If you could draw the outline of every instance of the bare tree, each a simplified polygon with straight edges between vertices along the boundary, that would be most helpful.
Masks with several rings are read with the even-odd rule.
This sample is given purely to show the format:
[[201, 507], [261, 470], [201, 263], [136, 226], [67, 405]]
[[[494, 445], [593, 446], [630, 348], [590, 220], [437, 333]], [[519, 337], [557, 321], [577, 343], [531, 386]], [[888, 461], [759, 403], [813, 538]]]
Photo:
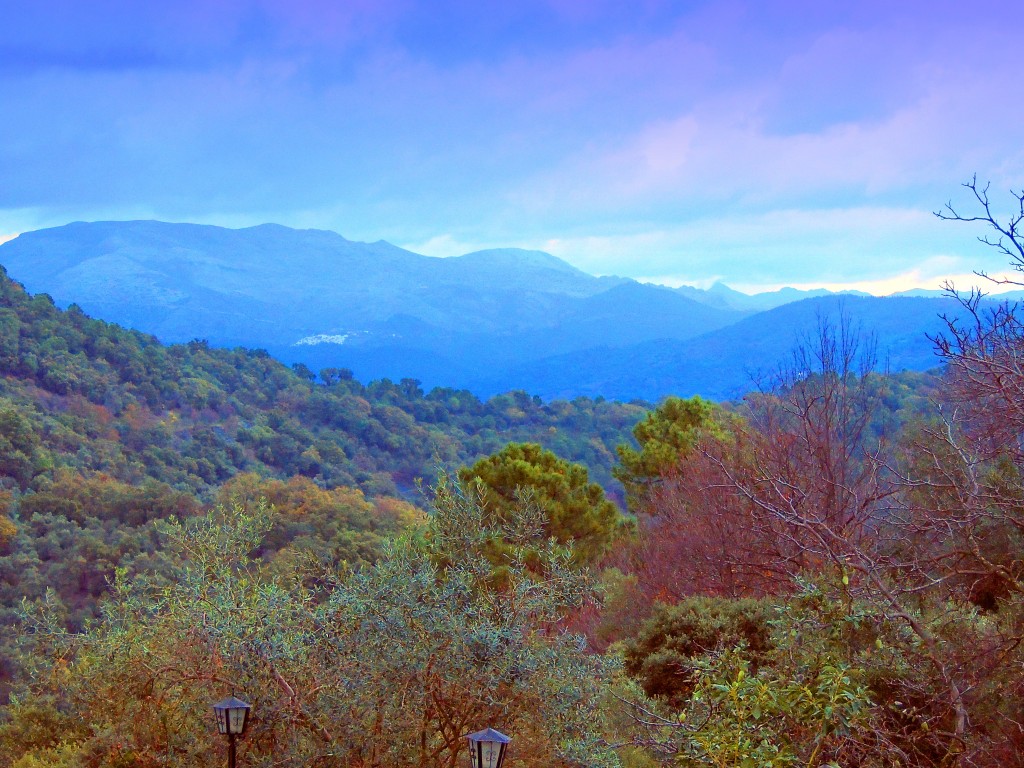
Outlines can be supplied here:
[[[918, 701], [928, 735], [914, 734], [915, 743], [926, 741], [947, 766], [971, 764], [971, 696], [988, 662], [998, 658], [999, 642], [983, 642], [963, 629], [963, 612], [922, 611], [927, 589], [944, 580], [935, 578], [939, 561], [936, 546], [944, 540], [935, 516], [912, 517], [897, 496], [907, 490], [895, 469], [893, 447], [878, 405], [880, 377], [873, 373], [873, 349], [844, 318], [836, 322], [820, 321], [816, 334], [797, 348], [789, 365], [781, 371], [775, 390], [748, 397], [745, 409], [746, 423], [732, 443], [706, 442], [698, 446], [702, 462], [689, 459], [679, 473], [690, 472], [689, 483], [666, 484], [665, 490], [684, 494], [675, 504], [692, 508], [717, 499], [715, 514], [729, 518], [731, 530], [742, 531], [731, 556], [749, 571], [772, 575], [778, 592], [813, 574], [840, 574], [844, 599], [868, 605], [887, 622], [902, 626], [900, 652], [923, 676], [892, 683], [907, 687], [898, 697]], [[927, 545], [921, 543], [925, 533], [933, 538]]]
[[[807, 578], [841, 584], [839, 597], [851, 604], [867, 604], [882, 621], [902, 627], [895, 634], [912, 669], [929, 670], [928, 674], [891, 683], [908, 687], [895, 697], [919, 702], [925, 727], [908, 738], [918, 746], [923, 742], [948, 765], [960, 765], [968, 743], [970, 668], [950, 646], [946, 625], [925, 619], [920, 612], [920, 594], [899, 579], [903, 553], [888, 525], [899, 486], [892, 470], [892, 445], [879, 412], [879, 377], [873, 373], [873, 349], [844, 318], [834, 322], [822, 318], [815, 334], [799, 346], [779, 375], [775, 389], [747, 397], [744, 421], [731, 440], [704, 440], [661, 485], [655, 500], [657, 512], [681, 531], [673, 537], [657, 536], [653, 545], [687, 551], [675, 559], [700, 572], [679, 585], [699, 592], [728, 595], [789, 592]], [[730, 577], [749, 580], [739, 586]]]
[[[781, 581], [834, 574], [840, 582], [837, 597], [866, 607], [894, 630], [887, 636], [910, 674], [890, 675], [894, 743], [920, 756], [916, 763], [949, 766], [1024, 765], [1024, 589], [1024, 322], [1015, 303], [991, 303], [978, 289], [964, 296], [947, 286], [968, 311], [959, 319], [948, 318], [948, 332], [934, 341], [949, 368], [937, 417], [892, 441], [879, 412], [873, 356], [846, 321], [820, 323], [817, 334], [800, 346], [772, 389], [747, 398], [744, 423], [731, 441], [703, 440], [660, 488], [655, 501], [665, 519], [687, 527], [672, 540], [663, 535], [654, 545], [689, 552], [688, 565], [708, 563], [703, 580], [693, 579], [684, 587], [736, 594], [725, 574], [761, 572]], [[979, 240], [1009, 257], [1014, 270], [1024, 274], [1024, 193], [1013, 193], [1015, 211], [1004, 221], [996, 216], [986, 187], [966, 183], [980, 209], [977, 215], [964, 215], [950, 203], [939, 218], [986, 224], [991, 232]], [[913, 700], [913, 718], [895, 706]], [[990, 277], [992, 284], [1024, 284], [1020, 281]]]
[[648, 496], [637, 545], [630, 553], [629, 570], [637, 576], [641, 588], [651, 598], [665, 602], [675, 602], [694, 594], [735, 598], [774, 594], [788, 589], [785, 573], [778, 565], [782, 559], [776, 547], [778, 536], [764, 536], [751, 515], [749, 504], [726, 480], [721, 467], [736, 464], [746, 451], [744, 437], [738, 434], [728, 441], [706, 436], [688, 458], [668, 470], [660, 483]]
[[883, 472], [887, 441], [877, 422], [873, 345], [843, 317], [836, 321], [820, 317], [816, 332], [797, 347], [789, 363], [778, 370], [773, 388], [747, 397], [742, 413], [725, 435], [707, 432], [669, 468], [665, 469], [646, 497], [644, 525], [631, 569], [651, 591], [659, 590], [662, 598], [677, 599], [694, 593], [733, 597], [783, 593], [791, 588], [793, 575], [835, 561], [821, 545], [807, 538], [807, 526], [820, 522], [847, 538], [858, 539], [864, 536], [879, 504], [892, 492]]
[[[949, 200], [944, 209], [934, 213], [941, 220], [974, 223], [983, 223], [996, 233], [977, 237], [980, 242], [999, 251], [1009, 258], [1011, 266], [1015, 271], [1024, 273], [1024, 190], [1018, 193], [1011, 190], [1010, 195], [1015, 199], [1014, 210], [1005, 219], [1001, 219], [994, 213], [989, 195], [990, 182], [979, 188], [976, 173], [969, 182], [965, 182], [962, 186], [970, 191], [980, 210], [976, 213], [964, 215]], [[982, 270], [976, 273], [996, 284], [1023, 285], [1020, 281], [991, 277]]]

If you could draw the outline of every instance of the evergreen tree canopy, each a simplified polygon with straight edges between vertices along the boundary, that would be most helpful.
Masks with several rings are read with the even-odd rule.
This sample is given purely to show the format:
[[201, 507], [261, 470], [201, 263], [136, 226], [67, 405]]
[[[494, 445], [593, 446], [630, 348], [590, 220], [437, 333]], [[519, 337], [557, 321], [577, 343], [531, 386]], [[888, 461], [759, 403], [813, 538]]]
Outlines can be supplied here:
[[687, 399], [670, 396], [633, 427], [633, 435], [640, 449], [625, 444], [617, 447], [620, 463], [614, 470], [614, 475], [626, 487], [631, 506], [639, 501], [652, 484], [669, 473], [696, 445], [701, 436], [721, 438], [727, 434], [730, 421], [737, 419], [716, 404], [697, 396]]
[[624, 524], [624, 519], [616, 505], [606, 498], [600, 485], [590, 481], [585, 467], [562, 459], [539, 445], [531, 443], [510, 443], [504, 449], [458, 472], [462, 482], [479, 490], [484, 507], [500, 519], [506, 517], [511, 509], [529, 497], [546, 514], [545, 534], [563, 544], [572, 543], [581, 562], [593, 562], [604, 554]]

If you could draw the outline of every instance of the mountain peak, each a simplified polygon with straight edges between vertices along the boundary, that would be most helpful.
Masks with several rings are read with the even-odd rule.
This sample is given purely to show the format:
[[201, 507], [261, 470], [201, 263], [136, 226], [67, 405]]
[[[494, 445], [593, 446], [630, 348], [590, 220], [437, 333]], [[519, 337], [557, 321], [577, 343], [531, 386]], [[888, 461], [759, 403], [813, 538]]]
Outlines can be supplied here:
[[720, 280], [716, 280], [707, 290], [708, 293], [717, 294], [725, 296], [748, 296], [748, 294], [744, 294], [732, 288]]
[[565, 261], [544, 251], [513, 248], [496, 248], [476, 251], [453, 258], [464, 264], [469, 263], [493, 266], [512, 267], [528, 267], [549, 269], [576, 274], [584, 274], [583, 272]]

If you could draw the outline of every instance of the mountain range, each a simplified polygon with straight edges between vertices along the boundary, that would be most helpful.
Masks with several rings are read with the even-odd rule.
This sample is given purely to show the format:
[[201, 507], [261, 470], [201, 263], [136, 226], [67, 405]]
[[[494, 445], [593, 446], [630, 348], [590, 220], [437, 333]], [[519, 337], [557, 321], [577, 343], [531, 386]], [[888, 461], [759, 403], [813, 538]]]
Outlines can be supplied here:
[[822, 319], [844, 315], [876, 340], [880, 357], [894, 369], [923, 369], [937, 365], [928, 336], [943, 331], [942, 314], [955, 315], [960, 305], [947, 298], [899, 296], [885, 298], [788, 289], [749, 296], [719, 283], [706, 290], [649, 285], [622, 277], [594, 277], [547, 253], [499, 248], [445, 259], [420, 255], [382, 241], [362, 244], [322, 230], [297, 230], [271, 224], [242, 229], [148, 221], [77, 223], [26, 233], [0, 246], [0, 264], [30, 291], [48, 293], [59, 306], [77, 305], [90, 315], [156, 335], [164, 343], [204, 339], [217, 346], [262, 348], [288, 363], [300, 363], [315, 371], [330, 367], [351, 369], [362, 380], [414, 378], [426, 384], [468, 388], [481, 395], [520, 388], [547, 398], [584, 395], [655, 400], [668, 394], [737, 397], [783, 360], [790, 348]]

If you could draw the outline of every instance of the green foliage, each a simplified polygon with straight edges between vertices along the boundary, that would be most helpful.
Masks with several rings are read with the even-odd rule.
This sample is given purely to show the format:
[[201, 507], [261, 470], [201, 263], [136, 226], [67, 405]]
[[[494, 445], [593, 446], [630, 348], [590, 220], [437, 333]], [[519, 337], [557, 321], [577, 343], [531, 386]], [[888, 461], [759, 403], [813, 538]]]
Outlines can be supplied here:
[[[797, 671], [797, 675], [753, 674], [746, 659], [726, 653], [708, 674], [701, 677], [694, 693], [692, 709], [684, 720], [706, 717], [706, 726], [694, 730], [682, 748], [678, 760], [680, 766], [736, 766], [740, 768], [780, 768], [791, 765], [819, 766], [826, 759], [840, 757], [844, 751], [844, 741], [867, 728], [870, 700], [864, 686], [857, 682], [857, 673], [846, 666], [826, 664], [817, 668]], [[848, 751], [859, 758], [861, 751], [855, 748]], [[834, 758], [829, 765], [840, 765]]]
[[218, 490], [217, 502], [225, 508], [238, 506], [248, 511], [268, 502], [275, 511], [274, 523], [253, 554], [272, 562], [289, 563], [297, 558], [317, 560], [332, 567], [373, 562], [380, 556], [386, 540], [421, 522], [424, 514], [405, 500], [383, 496], [367, 499], [361, 490], [343, 487], [324, 490], [307, 477], [297, 476], [284, 481], [242, 472], [230, 480]]
[[[905, 619], [887, 614], [877, 603], [852, 597], [848, 575], [839, 570], [801, 581], [797, 594], [765, 602], [703, 598], [660, 609], [637, 637], [623, 644], [625, 668], [636, 680], [634, 723], [645, 724], [631, 739], [653, 754], [672, 754], [678, 764], [687, 766], [790, 765], [934, 766], [952, 764], [967, 748], [958, 742], [954, 729], [956, 715], [943, 680], [934, 675], [929, 656], [937, 651], [909, 631]], [[1000, 730], [1000, 723], [1013, 722], [1020, 716], [1022, 687], [1013, 671], [1021, 656], [1016, 645], [995, 655], [1004, 638], [1020, 632], [1020, 610], [1006, 605], [997, 616], [984, 616], [965, 604], [922, 602], [911, 617], [943, 640], [943, 662], [971, 677], [967, 703], [979, 728], [970, 747], [978, 765], [1006, 765], [1016, 751]]]
[[[75, 307], [61, 312], [47, 296], [30, 296], [0, 270], [0, 493], [0, 620], [7, 624], [20, 599], [41, 600], [49, 586], [67, 609], [70, 627], [78, 629], [94, 616], [117, 567], [158, 580], [166, 576], [153, 525], [171, 515], [187, 517], [206, 503], [229, 498], [237, 476], [254, 474], [278, 483], [302, 482], [286, 491], [270, 486], [259, 492], [291, 512], [263, 544], [262, 555], [272, 562], [313, 556], [327, 562], [369, 562], [379, 557], [381, 542], [416, 517], [401, 497], [413, 497], [418, 479], [432, 480], [440, 468], [461, 466], [500, 449], [510, 439], [538, 441], [590, 466], [603, 482], [611, 483], [612, 447], [623, 440], [644, 407], [585, 399], [547, 404], [518, 391], [482, 401], [466, 391], [439, 388], [425, 394], [415, 381], [359, 383], [348, 371], [326, 370], [318, 383], [308, 370], [287, 368], [259, 351], [216, 349], [201, 341], [165, 347], [152, 337], [92, 319]], [[14, 668], [7, 635], [0, 637], [0, 702]]]
[[27, 488], [38, 474], [49, 466], [50, 460], [42, 449], [33, 422], [12, 405], [0, 406], [0, 481], [23, 490]]
[[543, 534], [563, 544], [571, 543], [581, 562], [594, 562], [605, 553], [624, 525], [622, 516], [615, 504], [606, 498], [602, 486], [590, 481], [585, 467], [564, 460], [537, 444], [510, 443], [499, 452], [459, 471], [459, 478], [463, 484], [478, 491], [484, 508], [499, 519], [507, 518], [526, 498], [532, 500], [545, 514]]
[[[569, 565], [564, 549], [553, 545], [537, 550], [545, 564], [543, 581], [514, 564], [502, 592], [490, 589], [485, 547], [494, 536], [516, 537], [517, 520], [493, 521], [469, 498], [456, 491], [440, 493], [425, 534], [396, 542], [376, 564], [354, 571], [322, 573], [312, 583], [300, 569], [286, 574], [250, 557], [276, 522], [267, 508], [222, 510], [191, 522], [166, 524], [163, 529], [180, 564], [173, 582], [155, 591], [134, 587], [121, 576], [101, 622], [82, 634], [68, 634], [47, 611], [36, 614], [32, 628], [33, 675], [16, 702], [35, 700], [36, 710], [14, 704], [0, 730], [0, 755], [28, 766], [47, 762], [58, 748], [71, 756], [68, 764], [194, 766], [219, 766], [221, 745], [209, 722], [208, 703], [232, 690], [254, 703], [254, 721], [240, 748], [245, 765], [334, 765], [453, 766], [459, 761], [467, 733], [491, 723], [512, 734], [518, 758], [532, 764], [614, 766], [618, 761], [600, 742], [600, 704], [608, 665], [584, 653], [579, 639], [557, 630], [567, 611], [588, 598], [588, 576]], [[65, 716], [75, 723], [62, 744], [32, 735], [34, 722]], [[432, 552], [442, 552], [451, 565], [442, 571], [433, 566]]]
[[625, 444], [618, 446], [619, 465], [614, 469], [614, 475], [626, 487], [631, 507], [635, 507], [651, 486], [668, 474], [693, 450], [703, 436], [722, 439], [728, 434], [730, 422], [736, 418], [726, 412], [719, 406], [697, 396], [687, 399], [669, 396], [633, 428], [633, 436], [640, 449]]
[[80, 472], [102, 471], [125, 483], [146, 476], [210, 499], [214, 488], [242, 470], [278, 477], [307, 476], [326, 486], [355, 486], [372, 495], [409, 491], [418, 477], [431, 481], [439, 467], [466, 464], [501, 448], [509, 440], [531, 440], [588, 465], [602, 482], [610, 485], [615, 445], [623, 441], [645, 407], [585, 399], [547, 404], [520, 391], [501, 395], [483, 403], [469, 392], [440, 388], [425, 394], [416, 381], [359, 383], [347, 371], [327, 370], [318, 385], [303, 368], [292, 370], [258, 351], [213, 349], [203, 341], [164, 347], [155, 338], [89, 318], [76, 308], [61, 312], [46, 296], [32, 297], [0, 272], [0, 357], [5, 375], [0, 380], [0, 473], [21, 490], [32, 490], [51, 466], [69, 466]]
[[641, 627], [637, 635], [624, 643], [625, 668], [641, 685], [648, 696], [663, 698], [671, 704], [679, 705], [693, 693], [702, 659], [716, 653], [735, 648], [743, 648], [743, 657], [756, 670], [772, 646], [770, 620], [772, 613], [769, 603], [756, 600], [729, 600], [693, 597], [671, 606], [659, 605], [653, 616]]
[[[602, 596], [601, 610], [581, 613], [577, 618], [577, 626], [585, 632], [592, 647], [597, 651], [605, 651], [613, 644], [634, 636], [650, 615], [651, 605], [640, 592], [639, 581], [634, 573], [626, 573], [620, 567], [608, 566], [600, 570], [598, 587]], [[617, 554], [611, 559], [617, 559]]]
[[662, 609], [644, 628], [640, 638], [626, 646], [626, 667], [655, 700], [636, 705], [648, 712], [639, 742], [674, 755], [679, 766], [760, 766], [889, 765], [887, 746], [875, 733], [883, 712], [873, 701], [862, 654], [850, 655], [850, 629], [868, 620], [841, 601], [823, 615], [817, 610], [822, 605], [812, 598], [775, 602], [700, 598]]

